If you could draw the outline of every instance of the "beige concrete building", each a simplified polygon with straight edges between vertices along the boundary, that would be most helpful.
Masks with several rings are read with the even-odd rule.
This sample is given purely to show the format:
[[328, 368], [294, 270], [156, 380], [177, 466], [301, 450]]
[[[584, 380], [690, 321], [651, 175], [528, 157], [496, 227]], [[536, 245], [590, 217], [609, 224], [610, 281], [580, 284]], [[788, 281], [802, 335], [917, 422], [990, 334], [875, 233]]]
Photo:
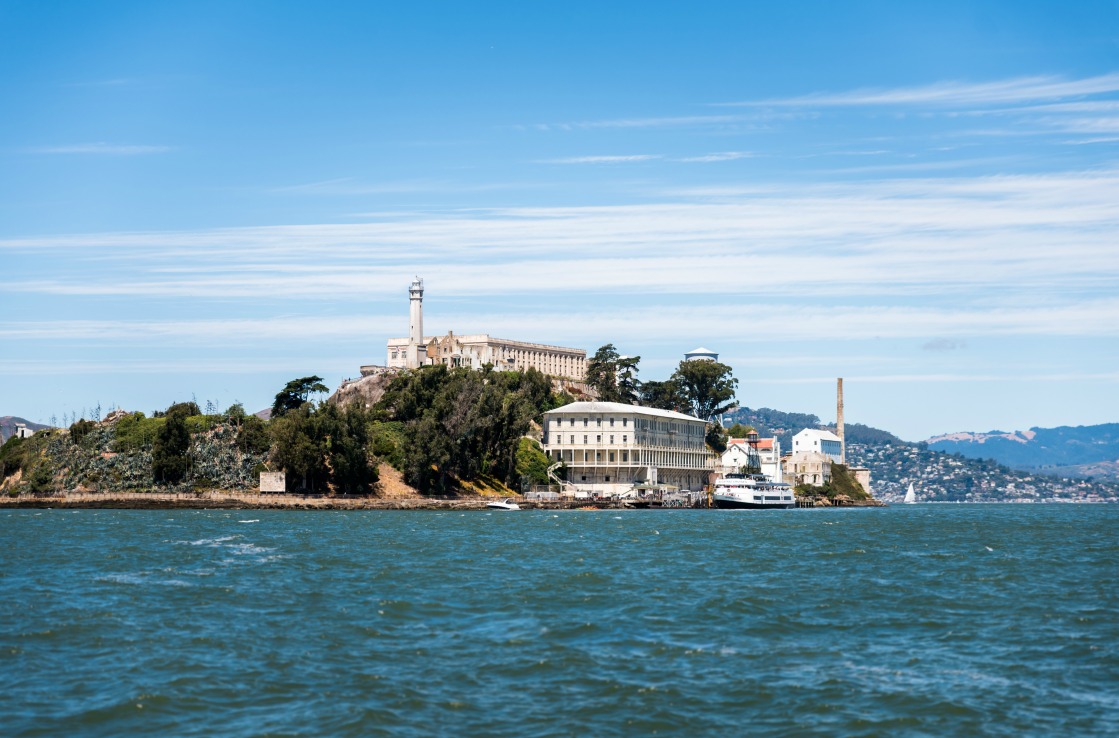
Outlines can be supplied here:
[[[411, 284], [409, 290], [410, 310], [409, 333], [407, 337], [389, 339], [386, 348], [386, 367], [393, 369], [410, 369], [422, 366], [441, 364], [452, 367], [464, 367], [479, 369], [488, 364], [499, 370], [525, 370], [532, 368], [554, 378], [580, 383], [585, 379], [587, 359], [585, 350], [551, 345], [496, 338], [487, 334], [455, 335], [452, 331], [443, 336], [424, 336], [423, 331], [423, 282], [418, 276]], [[362, 366], [362, 376], [367, 376], [385, 368], [376, 366]]]
[[[586, 377], [586, 350], [496, 338], [483, 334], [458, 336], [451, 332], [444, 336], [424, 337], [424, 343], [418, 348], [422, 365], [444, 364], [448, 366], [480, 369], [487, 363], [500, 370], [525, 370], [532, 367], [547, 375], [581, 382]], [[410, 347], [407, 339], [390, 339], [387, 348], [387, 366], [409, 368], [408, 361]]]
[[543, 444], [546, 454], [555, 462], [563, 462], [567, 468], [567, 479], [578, 491], [609, 495], [626, 493], [638, 484], [672, 485], [682, 490], [699, 490], [705, 487], [714, 468], [715, 457], [708, 450], [705, 440], [706, 421], [681, 413], [612, 402], [575, 402], [545, 413]]
[[819, 486], [826, 484], [831, 478], [831, 465], [834, 460], [830, 455], [814, 451], [802, 451], [793, 453], [783, 459], [786, 480], [794, 486], [804, 484]]

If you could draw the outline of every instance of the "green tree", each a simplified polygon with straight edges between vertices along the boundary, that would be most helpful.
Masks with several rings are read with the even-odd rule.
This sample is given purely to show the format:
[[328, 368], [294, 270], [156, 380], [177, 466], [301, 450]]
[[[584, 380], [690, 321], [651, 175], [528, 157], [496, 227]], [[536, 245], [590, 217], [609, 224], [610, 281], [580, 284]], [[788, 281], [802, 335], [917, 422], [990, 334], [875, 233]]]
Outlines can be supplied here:
[[534, 440], [523, 436], [519, 441], [516, 454], [517, 475], [521, 484], [549, 484], [547, 470], [552, 461]]
[[70, 437], [75, 444], [80, 444], [87, 435], [96, 428], [97, 424], [89, 420], [82, 419], [75, 422], [69, 427]]
[[731, 438], [742, 439], [747, 437], [750, 433], [755, 432], [755, 427], [748, 425], [744, 425], [737, 422], [727, 430], [727, 435]]
[[680, 392], [679, 388], [673, 379], [663, 381], [647, 381], [641, 384], [641, 404], [648, 407], [674, 411], [680, 411], [685, 407], [686, 403]]
[[726, 431], [717, 423], [711, 422], [706, 425], [705, 440], [707, 445], [715, 452], [721, 454], [726, 450], [728, 442], [728, 437]]
[[679, 365], [671, 380], [676, 384], [690, 414], [704, 420], [710, 421], [735, 407], [734, 398], [738, 380], [732, 376], [733, 369], [729, 366], [715, 361], [703, 360], [684, 360]]
[[348, 494], [369, 494], [378, 480], [377, 462], [371, 453], [371, 439], [369, 431], [369, 413], [358, 403], [352, 403], [341, 409], [335, 404], [326, 404], [313, 414], [315, 436], [322, 439], [322, 448], [326, 458], [330, 481], [336, 490]]
[[244, 453], [260, 454], [268, 451], [271, 445], [271, 438], [264, 422], [258, 417], [253, 415], [243, 417], [236, 439], [236, 445]]
[[192, 403], [179, 403], [168, 408], [165, 414], [165, 420], [156, 432], [152, 448], [152, 471], [154, 480], [158, 483], [175, 484], [186, 478], [190, 468], [190, 436], [186, 421]]
[[299, 488], [313, 490], [322, 488], [327, 483], [327, 469], [320, 439], [316, 438], [311, 419], [312, 410], [309, 404], [294, 409], [271, 421], [269, 428], [273, 444], [271, 462], [287, 473], [289, 486], [295, 486], [295, 481], [300, 480]]
[[550, 380], [534, 368], [523, 372], [454, 369], [438, 365], [400, 374], [390, 384], [376, 410], [383, 418], [402, 426], [404, 457], [402, 470], [408, 483], [427, 494], [447, 494], [454, 491], [458, 480], [472, 480], [482, 476], [490, 476], [511, 485], [519, 482], [516, 454], [520, 439], [528, 432], [531, 422], [556, 405]]
[[277, 418], [302, 406], [312, 394], [329, 392], [328, 388], [322, 383], [322, 378], [318, 376], [311, 376], [293, 380], [287, 383], [284, 388], [275, 397], [271, 412], [273, 418]]
[[620, 402], [630, 404], [636, 404], [640, 398], [640, 383], [637, 376], [640, 357], [624, 357], [619, 354], [613, 344], [609, 343], [599, 348], [587, 364], [586, 379], [587, 384], [596, 390], [600, 400], [606, 402]]

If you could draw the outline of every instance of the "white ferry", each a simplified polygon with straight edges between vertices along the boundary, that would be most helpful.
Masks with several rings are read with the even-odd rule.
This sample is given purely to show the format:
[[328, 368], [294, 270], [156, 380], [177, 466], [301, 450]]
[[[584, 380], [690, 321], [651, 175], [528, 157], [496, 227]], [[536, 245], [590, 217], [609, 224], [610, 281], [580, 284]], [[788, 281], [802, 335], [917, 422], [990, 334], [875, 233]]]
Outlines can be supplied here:
[[795, 500], [792, 488], [788, 484], [771, 481], [765, 474], [729, 474], [716, 481], [713, 497], [715, 507], [725, 509], [783, 509], [795, 507]]

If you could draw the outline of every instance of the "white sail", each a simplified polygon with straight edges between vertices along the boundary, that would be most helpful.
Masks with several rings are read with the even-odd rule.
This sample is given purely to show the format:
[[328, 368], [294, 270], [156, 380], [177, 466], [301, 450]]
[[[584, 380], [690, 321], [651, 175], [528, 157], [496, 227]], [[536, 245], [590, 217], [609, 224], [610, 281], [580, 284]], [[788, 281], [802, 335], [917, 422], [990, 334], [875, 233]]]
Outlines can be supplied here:
[[913, 483], [911, 482], [908, 487], [904, 500], [905, 503], [916, 503], [916, 498]]

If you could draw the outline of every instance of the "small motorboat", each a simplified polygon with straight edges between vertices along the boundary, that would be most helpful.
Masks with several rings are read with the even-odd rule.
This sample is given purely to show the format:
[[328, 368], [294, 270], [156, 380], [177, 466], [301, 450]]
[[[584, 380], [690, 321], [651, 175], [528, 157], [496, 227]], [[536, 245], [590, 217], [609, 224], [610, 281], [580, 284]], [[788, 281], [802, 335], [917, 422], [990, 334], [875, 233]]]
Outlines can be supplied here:
[[491, 502], [486, 505], [486, 509], [503, 510], [521, 510], [520, 506], [514, 501], [511, 499], [505, 499]]

